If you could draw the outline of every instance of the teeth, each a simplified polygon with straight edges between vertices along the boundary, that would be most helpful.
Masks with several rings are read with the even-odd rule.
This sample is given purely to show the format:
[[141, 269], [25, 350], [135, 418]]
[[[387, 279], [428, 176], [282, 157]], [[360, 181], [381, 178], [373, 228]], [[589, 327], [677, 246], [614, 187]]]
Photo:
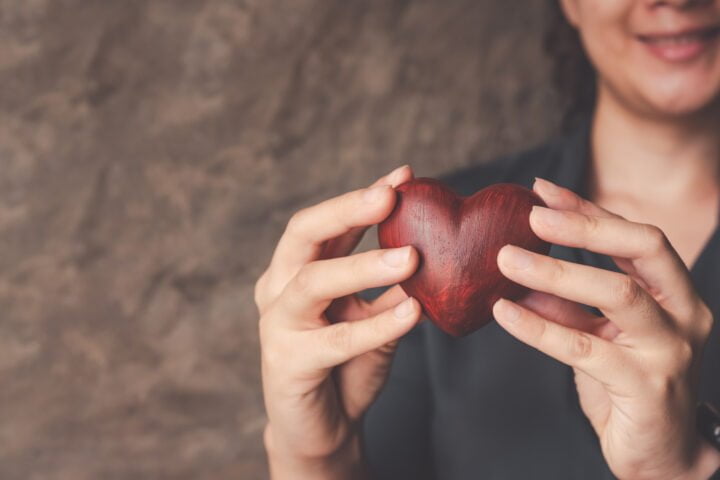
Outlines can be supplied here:
[[694, 43], [699, 43], [714, 37], [720, 32], [720, 29], [712, 29], [710, 30], [673, 36], [644, 37], [645, 42], [661, 45], [684, 45]]
[[701, 42], [703, 39], [702, 35], [698, 34], [689, 34], [687, 35], [677, 36], [673, 37], [649, 38], [648, 41], [659, 45], [681, 45]]

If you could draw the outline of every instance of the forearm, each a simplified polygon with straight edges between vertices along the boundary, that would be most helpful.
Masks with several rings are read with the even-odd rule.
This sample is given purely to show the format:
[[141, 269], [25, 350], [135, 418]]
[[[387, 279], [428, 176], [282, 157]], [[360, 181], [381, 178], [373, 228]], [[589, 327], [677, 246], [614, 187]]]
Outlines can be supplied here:
[[359, 434], [351, 437], [341, 450], [330, 456], [319, 458], [298, 457], [289, 452], [283, 451], [275, 445], [268, 428], [266, 429], [264, 438], [271, 478], [275, 480], [280, 480], [304, 478], [322, 480], [369, 480], [371, 477], [366, 466], [362, 452], [362, 443]]

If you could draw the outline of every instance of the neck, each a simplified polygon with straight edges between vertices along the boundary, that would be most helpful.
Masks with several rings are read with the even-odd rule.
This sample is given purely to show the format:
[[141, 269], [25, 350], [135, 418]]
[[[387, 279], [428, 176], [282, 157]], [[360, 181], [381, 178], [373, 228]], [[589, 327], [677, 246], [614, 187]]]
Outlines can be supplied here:
[[598, 200], [608, 198], [639, 204], [651, 204], [656, 206], [684, 204], [715, 200], [720, 193], [719, 171], [720, 151], [720, 136], [717, 115], [704, 114], [691, 118], [657, 119], [644, 116], [620, 104], [614, 95], [601, 86], [593, 125], [591, 142], [592, 158], [590, 189], [591, 198]]

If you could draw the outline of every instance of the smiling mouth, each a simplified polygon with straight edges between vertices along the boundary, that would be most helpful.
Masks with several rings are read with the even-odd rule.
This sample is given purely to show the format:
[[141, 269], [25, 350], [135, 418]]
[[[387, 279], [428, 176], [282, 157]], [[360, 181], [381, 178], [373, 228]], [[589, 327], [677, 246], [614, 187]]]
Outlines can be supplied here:
[[647, 44], [658, 46], [666, 46], [687, 45], [697, 43], [703, 43], [713, 39], [720, 34], [720, 26], [715, 26], [677, 34], [658, 34], [638, 35], [638, 39]]
[[711, 47], [717, 43], [716, 40], [720, 35], [720, 25], [690, 29], [674, 33], [663, 33], [643, 34], [637, 35], [638, 40], [644, 45], [651, 54], [665, 62], [670, 62], [676, 64], [685, 64], [699, 58], [703, 55], [710, 51]]

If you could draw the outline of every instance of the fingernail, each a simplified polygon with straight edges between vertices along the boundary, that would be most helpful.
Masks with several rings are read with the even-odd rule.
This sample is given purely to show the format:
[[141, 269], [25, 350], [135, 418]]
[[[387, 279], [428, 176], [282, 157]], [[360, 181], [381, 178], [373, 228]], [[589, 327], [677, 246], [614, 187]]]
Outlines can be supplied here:
[[539, 206], [533, 206], [531, 215], [535, 217], [539, 222], [544, 224], [550, 227], [557, 227], [561, 225], [564, 221], [565, 217], [562, 213], [552, 209]]
[[503, 263], [510, 268], [519, 269], [526, 269], [530, 267], [533, 260], [532, 255], [521, 248], [509, 245], [510, 246], [503, 247], [504, 252], [503, 254], [504, 258]]
[[409, 297], [395, 307], [394, 312], [395, 317], [399, 318], [403, 318], [409, 316], [413, 311], [412, 297]]
[[406, 164], [399, 167], [390, 173], [387, 178], [389, 183], [394, 187], [399, 186], [400, 182], [401, 173], [410, 166]]
[[503, 298], [496, 303], [499, 315], [504, 323], [514, 323], [520, 318], [521, 312], [520, 308], [512, 302], [507, 300]]
[[385, 264], [391, 267], [397, 268], [402, 266], [406, 264], [409, 258], [410, 254], [410, 249], [407, 247], [402, 247], [398, 248], [385, 251], [382, 255], [382, 259]]
[[549, 181], [539, 177], [535, 177], [535, 185], [540, 187], [544, 192], [550, 195], [558, 195], [561, 191], [559, 187], [555, 184]]
[[370, 203], [374, 203], [381, 199], [383, 194], [384, 190], [389, 187], [386, 185], [380, 185], [366, 189], [363, 193], [363, 201]]
[[394, 180], [397, 175], [404, 169], [408, 167], [407, 163], [395, 169], [389, 174], [388, 175], [388, 179], [393, 180]]

